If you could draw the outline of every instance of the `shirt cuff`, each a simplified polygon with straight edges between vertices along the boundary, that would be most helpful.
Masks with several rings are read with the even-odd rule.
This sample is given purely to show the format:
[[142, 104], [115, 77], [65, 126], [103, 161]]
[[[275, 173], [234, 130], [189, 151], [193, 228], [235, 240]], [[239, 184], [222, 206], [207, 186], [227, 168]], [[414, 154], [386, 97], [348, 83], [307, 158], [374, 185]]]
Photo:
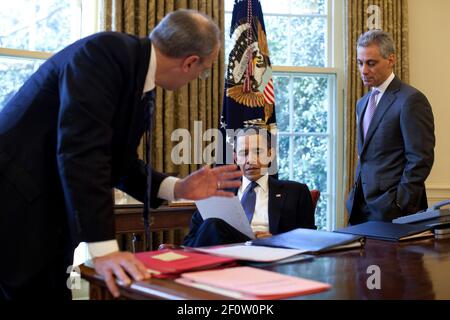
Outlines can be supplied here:
[[116, 240], [108, 240], [106, 241], [87, 243], [88, 251], [90, 257], [89, 258], [91, 259], [97, 257], [103, 256], [111, 253], [119, 251], [119, 249], [118, 244]]
[[162, 182], [158, 191], [157, 197], [166, 200], [171, 201], [175, 200], [174, 191], [175, 186], [176, 182], [181, 179], [174, 177], [166, 177]]

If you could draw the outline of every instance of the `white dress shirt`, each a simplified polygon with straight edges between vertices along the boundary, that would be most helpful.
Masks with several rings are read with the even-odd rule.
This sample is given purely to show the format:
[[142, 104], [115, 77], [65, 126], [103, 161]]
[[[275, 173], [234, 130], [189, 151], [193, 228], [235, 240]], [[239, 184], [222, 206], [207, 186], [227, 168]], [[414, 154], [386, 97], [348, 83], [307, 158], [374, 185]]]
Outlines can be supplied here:
[[[252, 232], [269, 232], [268, 202], [269, 192], [268, 179], [268, 175], [265, 175], [256, 181], [258, 186], [255, 187], [256, 198], [255, 211], [251, 222]], [[251, 182], [251, 181], [244, 176], [242, 179], [242, 184], [238, 191], [238, 195], [239, 199], [242, 199], [243, 194], [247, 187]]]
[[389, 85], [395, 77], [394, 73], [392, 72], [390, 76], [379, 86], [377, 87], [373, 87], [372, 90], [376, 89], [380, 92], [379, 93], [377, 96], [376, 104], [377, 106], [382, 97]]
[[[119, 251], [118, 242], [115, 240], [110, 240], [98, 242], [87, 243], [87, 248], [82, 248], [86, 245], [84, 243], [80, 244], [80, 247], [76, 249], [75, 256], [87, 256], [82, 253], [87, 251], [88, 259], [91, 259], [95, 257], [102, 256], [114, 252]], [[143, 90], [143, 94], [154, 89], [156, 85], [155, 83], [156, 69], [157, 64], [155, 50], [153, 43], [151, 46], [151, 53], [148, 71], [146, 77]], [[173, 177], [167, 177], [162, 182], [158, 191], [158, 198], [166, 200], [175, 200], [174, 191], [175, 183], [180, 179]], [[84, 262], [82, 258], [74, 260], [80, 261]]]

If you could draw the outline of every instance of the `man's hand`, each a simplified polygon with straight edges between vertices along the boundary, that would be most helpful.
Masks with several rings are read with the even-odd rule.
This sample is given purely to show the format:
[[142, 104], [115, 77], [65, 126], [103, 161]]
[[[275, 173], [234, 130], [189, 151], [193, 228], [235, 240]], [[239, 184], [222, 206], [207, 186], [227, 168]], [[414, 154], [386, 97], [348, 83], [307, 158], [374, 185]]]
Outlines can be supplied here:
[[114, 297], [119, 297], [120, 293], [116, 283], [116, 278], [125, 284], [130, 285], [132, 281], [130, 280], [129, 275], [135, 280], [138, 281], [151, 278], [145, 267], [134, 255], [128, 252], [115, 252], [104, 256], [97, 257], [92, 260], [94, 265], [95, 271], [104, 278], [106, 284], [109, 290]]
[[175, 198], [180, 198], [194, 200], [204, 199], [213, 196], [218, 196], [233, 197], [235, 193], [225, 191], [222, 189], [237, 188], [242, 184], [240, 180], [242, 173], [236, 165], [227, 165], [213, 168], [206, 166], [192, 173], [185, 178], [178, 181], [175, 185], [174, 194]]

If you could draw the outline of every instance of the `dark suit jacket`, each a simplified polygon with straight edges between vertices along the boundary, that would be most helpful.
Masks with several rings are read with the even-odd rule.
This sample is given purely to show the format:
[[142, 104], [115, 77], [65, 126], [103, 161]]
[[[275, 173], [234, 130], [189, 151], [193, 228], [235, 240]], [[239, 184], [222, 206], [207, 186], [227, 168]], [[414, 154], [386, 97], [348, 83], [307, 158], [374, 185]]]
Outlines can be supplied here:
[[[269, 230], [270, 234], [276, 234], [286, 232], [298, 228], [307, 228], [316, 229], [311, 195], [308, 187], [304, 184], [292, 181], [275, 179], [269, 176], [268, 182], [269, 188], [268, 204]], [[185, 237], [185, 242], [195, 238], [198, 229], [203, 222], [203, 219], [197, 210], [193, 215], [191, 222], [189, 234]]]
[[[64, 250], [68, 255], [80, 241], [93, 242], [115, 239], [112, 188], [116, 186], [142, 201], [146, 185], [145, 166], [137, 157], [137, 147], [144, 131], [144, 106], [140, 104], [149, 63], [151, 46], [149, 39], [111, 32], [96, 34], [76, 42], [48, 59], [30, 78], [4, 108], [0, 115], [0, 250], [2, 257], [0, 268], [0, 281], [14, 285], [19, 285], [54, 259], [56, 251]], [[156, 196], [159, 186], [165, 176], [154, 172], [153, 177], [152, 207], [159, 205]]]
[[373, 215], [372, 219], [389, 221], [402, 215], [414, 213], [427, 207], [427, 202], [424, 182], [430, 173], [434, 159], [434, 149], [435, 143], [433, 114], [429, 103], [426, 97], [416, 89], [402, 82], [396, 76], [380, 100], [368, 130], [366, 140], [363, 141], [362, 124], [364, 113], [370, 94], [365, 95], [357, 102], [357, 120], [358, 162], [355, 177], [355, 184], [349, 196], [347, 203], [348, 213], [352, 215], [356, 189], [358, 186], [362, 186], [364, 197]]

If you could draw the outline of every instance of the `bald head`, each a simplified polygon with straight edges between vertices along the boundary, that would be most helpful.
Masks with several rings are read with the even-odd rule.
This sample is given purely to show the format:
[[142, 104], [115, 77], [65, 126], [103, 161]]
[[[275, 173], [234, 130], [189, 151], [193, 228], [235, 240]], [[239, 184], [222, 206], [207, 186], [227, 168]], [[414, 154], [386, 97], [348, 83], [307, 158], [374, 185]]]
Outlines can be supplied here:
[[217, 47], [221, 41], [221, 34], [219, 28], [209, 16], [194, 10], [181, 9], [170, 13], [164, 17], [162, 21], [154, 28], [150, 35], [150, 38], [155, 46], [166, 56], [172, 58], [180, 58], [193, 55], [197, 55], [201, 58], [207, 58]]

